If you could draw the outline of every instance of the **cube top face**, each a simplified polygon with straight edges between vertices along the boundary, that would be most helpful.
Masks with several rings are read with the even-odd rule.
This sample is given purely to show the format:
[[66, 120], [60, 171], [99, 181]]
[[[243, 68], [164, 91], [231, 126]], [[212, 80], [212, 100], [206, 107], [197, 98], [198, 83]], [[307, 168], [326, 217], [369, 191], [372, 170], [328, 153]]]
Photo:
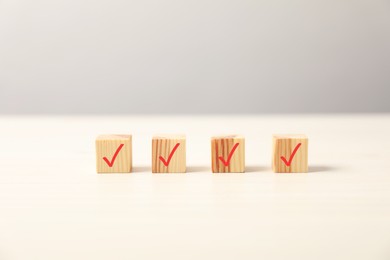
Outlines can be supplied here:
[[184, 135], [167, 135], [155, 135], [152, 140], [152, 173], [186, 173], [186, 139]]
[[185, 140], [186, 138], [186, 136], [181, 134], [156, 134], [153, 136], [153, 140], [166, 139]]
[[274, 135], [273, 138], [273, 171], [279, 173], [304, 173], [308, 172], [308, 139], [306, 135]]
[[97, 141], [104, 140], [126, 140], [130, 139], [130, 140], [132, 139], [132, 135], [125, 135], [117, 134], [114, 134], [110, 135], [99, 135], [96, 139]]
[[211, 155], [212, 165], [211, 165], [213, 173], [232, 173], [234, 172], [241, 173], [245, 172], [245, 140], [243, 136], [239, 135], [223, 135], [219, 136], [213, 136], [211, 139]]
[[132, 168], [132, 135], [101, 135], [96, 138], [96, 165], [98, 173], [127, 173], [131, 172]]
[[278, 139], [308, 139], [306, 135], [304, 134], [275, 134], [274, 133], [273, 138]]
[[243, 139], [245, 138], [241, 135], [233, 134], [229, 134], [231, 135], [221, 135], [213, 136], [212, 135], [211, 140], [218, 140], [223, 139], [221, 140], [228, 139]]

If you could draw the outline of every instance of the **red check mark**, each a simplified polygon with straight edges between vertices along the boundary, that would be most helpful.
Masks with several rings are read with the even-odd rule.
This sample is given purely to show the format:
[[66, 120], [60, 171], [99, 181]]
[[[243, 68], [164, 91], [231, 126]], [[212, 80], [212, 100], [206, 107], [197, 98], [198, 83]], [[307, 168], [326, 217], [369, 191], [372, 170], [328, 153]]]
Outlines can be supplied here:
[[240, 143], [236, 143], [233, 147], [228, 156], [228, 158], [226, 162], [222, 156], [219, 157], [219, 159], [226, 167], [227, 166], [229, 165], [232, 157], [235, 151], [239, 144]]
[[177, 143], [174, 147], [170, 153], [168, 157], [168, 158], [167, 162], [162, 156], [159, 156], [159, 158], [163, 163], [164, 165], [168, 167], [169, 164], [174, 154], [178, 147], [179, 147], [180, 143]]
[[113, 156], [112, 160], [110, 161], [106, 158], [108, 157], [103, 157], [103, 160], [107, 163], [109, 167], [112, 167], [115, 161], [118, 154], [124, 145], [125, 144], [120, 144], [120, 145], [117, 149]]
[[287, 161], [285, 157], [281, 156], [281, 160], [287, 165], [285, 166], [290, 166], [293, 159], [296, 153], [300, 147], [301, 145], [301, 143], [298, 143], [296, 147], [294, 149], [288, 161]]

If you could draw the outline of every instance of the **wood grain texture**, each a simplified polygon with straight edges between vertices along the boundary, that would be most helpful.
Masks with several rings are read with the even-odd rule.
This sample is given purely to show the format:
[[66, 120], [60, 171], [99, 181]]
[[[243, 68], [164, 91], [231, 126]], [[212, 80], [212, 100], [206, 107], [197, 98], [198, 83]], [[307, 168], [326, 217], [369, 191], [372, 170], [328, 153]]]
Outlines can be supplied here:
[[[96, 140], [96, 165], [98, 173], [128, 173], [132, 171], [132, 135], [99, 135]], [[123, 146], [118, 153], [111, 167], [107, 163], [103, 158], [106, 157], [109, 162], [112, 162], [114, 155], [118, 148], [122, 143]]]
[[[152, 173], [186, 173], [186, 137], [183, 135], [155, 135], [152, 140]], [[177, 144], [179, 145], [173, 154], [172, 151]], [[160, 156], [161, 156], [168, 165], [166, 166]], [[172, 153], [171, 159], [169, 158]]]
[[[245, 172], [245, 140], [243, 136], [237, 135], [227, 135], [223, 136], [215, 136], [211, 138], [211, 147], [212, 173], [225, 173], [236, 172], [241, 173]], [[238, 144], [236, 149], [232, 155], [229, 163], [227, 167], [219, 157], [223, 157], [224, 161], [227, 162], [230, 154], [232, 150], [237, 142]]]
[[[306, 135], [273, 135], [273, 158], [272, 167], [274, 172], [281, 173], [303, 173], [308, 172], [308, 139]], [[294, 157], [290, 159], [294, 150], [298, 144], [302, 144], [297, 150]], [[288, 162], [291, 159], [291, 165], [287, 165], [282, 159], [283, 156]]]

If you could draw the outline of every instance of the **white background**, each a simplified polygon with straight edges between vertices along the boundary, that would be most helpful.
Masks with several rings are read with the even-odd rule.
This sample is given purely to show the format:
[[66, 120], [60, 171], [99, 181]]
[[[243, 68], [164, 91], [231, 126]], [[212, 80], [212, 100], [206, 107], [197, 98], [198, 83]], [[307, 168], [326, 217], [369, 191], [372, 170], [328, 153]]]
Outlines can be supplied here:
[[390, 112], [390, 91], [390, 2], [386, 0], [262, 0], [192, 0], [186, 1], [128, 0], [0, 0], [0, 113], [211, 113], [368, 112]]

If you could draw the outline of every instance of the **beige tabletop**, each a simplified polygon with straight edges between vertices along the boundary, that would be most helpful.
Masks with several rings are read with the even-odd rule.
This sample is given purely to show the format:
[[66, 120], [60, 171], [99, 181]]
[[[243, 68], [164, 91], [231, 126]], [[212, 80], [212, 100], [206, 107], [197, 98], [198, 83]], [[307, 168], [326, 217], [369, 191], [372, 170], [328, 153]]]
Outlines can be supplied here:
[[[274, 115], [264, 116], [179, 116], [164, 117], [148, 116], [74, 117], [0, 116], [0, 260], [23, 259], [95, 259], [308, 259], [390, 259], [390, 115]], [[95, 174], [95, 138], [101, 134], [133, 134], [133, 174]], [[309, 141], [309, 174], [275, 174], [271, 170], [272, 134], [307, 134]], [[184, 133], [187, 139], [187, 174], [151, 174], [151, 141], [155, 133]], [[210, 137], [219, 134], [239, 134], [245, 137], [246, 161], [246, 173], [211, 174]]]

